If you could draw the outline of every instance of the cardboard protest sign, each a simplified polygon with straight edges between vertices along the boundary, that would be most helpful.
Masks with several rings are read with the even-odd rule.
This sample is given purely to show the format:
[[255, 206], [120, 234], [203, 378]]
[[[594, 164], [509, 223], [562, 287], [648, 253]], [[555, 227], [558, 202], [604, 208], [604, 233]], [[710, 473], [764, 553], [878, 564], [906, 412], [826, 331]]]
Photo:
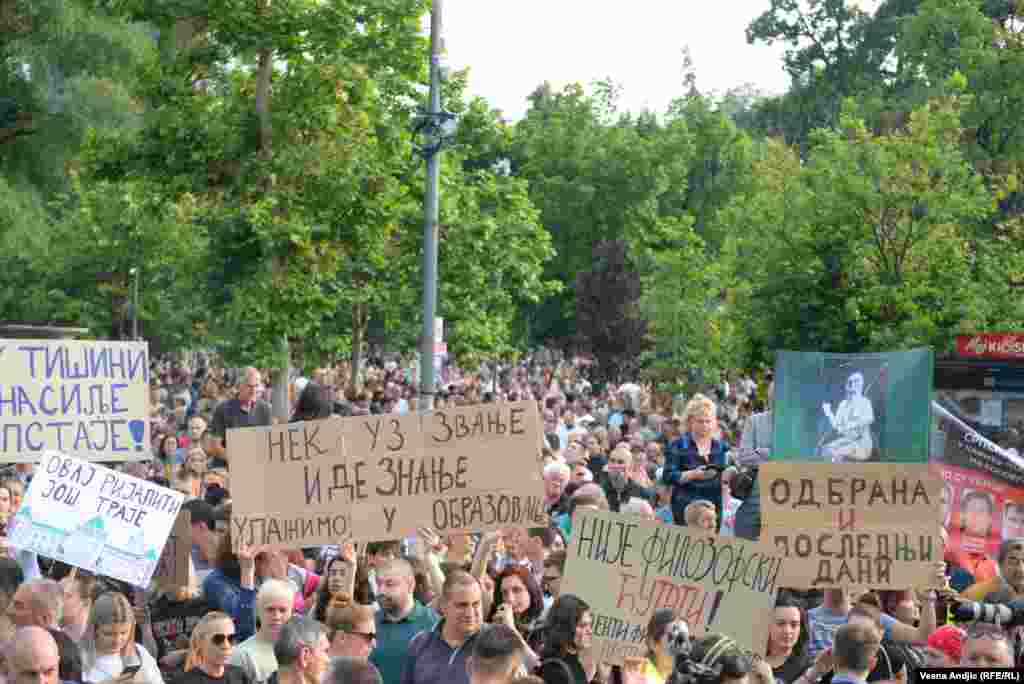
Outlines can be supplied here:
[[420, 416], [380, 416], [345, 420], [345, 446], [352, 472], [365, 474], [364, 487], [358, 491], [353, 507], [354, 537], [360, 540], [395, 539], [414, 535], [418, 527], [429, 526], [441, 534], [465, 530], [479, 531], [511, 526], [544, 526], [543, 483], [538, 462], [541, 427], [535, 402], [487, 404], [451, 410], [436, 411]]
[[228, 447], [232, 469], [232, 542], [290, 548], [338, 543], [342, 540], [397, 539], [414, 535], [419, 527], [428, 526], [442, 534], [465, 530], [481, 531], [509, 526], [546, 525], [538, 444], [541, 428], [535, 402], [484, 405], [423, 415], [385, 415], [344, 419], [338, 418], [263, 428], [230, 430]]
[[230, 523], [233, 544], [264, 545], [280, 548], [296, 548], [335, 544], [351, 535], [350, 508], [358, 476], [351, 472], [342, 447], [342, 418], [329, 418], [323, 420], [230, 430], [227, 445], [231, 467], [232, 514]]
[[588, 603], [593, 614], [595, 648], [601, 662], [621, 665], [625, 658], [646, 655], [646, 627], [652, 614], [660, 608], [673, 608], [687, 623], [693, 635], [717, 631], [727, 634], [741, 646], [764, 655], [777, 592], [786, 573], [785, 565], [790, 562], [766, 545], [735, 538], [712, 536], [692, 528], [672, 526], [631, 516], [589, 511], [576, 515], [561, 590], [562, 594], [575, 594]]
[[79, 568], [125, 581], [139, 587], [147, 587], [156, 568], [164, 545], [183, 503], [183, 494], [93, 463], [49, 451], [39, 466], [17, 514], [11, 521], [8, 534], [11, 547], [30, 550]]
[[44, 340], [0, 340], [0, 453], [0, 462], [38, 462], [45, 451], [54, 450], [85, 460], [104, 461], [129, 461], [149, 458], [150, 436], [148, 417], [149, 368], [148, 345], [143, 342]]
[[775, 372], [773, 446], [770, 459], [788, 461], [811, 461], [841, 463], [874, 462], [927, 462], [929, 454], [930, 410], [934, 361], [931, 349], [900, 352], [851, 355], [778, 351]]
[[990, 580], [997, 571], [996, 560], [999, 546], [1004, 540], [1024, 537], [1024, 465], [1016, 458], [971, 428], [938, 404], [932, 406], [937, 429], [932, 452], [932, 468], [944, 479], [938, 520], [947, 528], [946, 558], [962, 567], [972, 568], [979, 576], [978, 581]]
[[157, 565], [153, 578], [153, 583], [159, 583], [160, 589], [164, 591], [188, 587], [191, 579], [191, 554], [192, 550], [191, 515], [188, 510], [181, 510], [178, 514]]
[[763, 464], [759, 470], [763, 539], [788, 559], [786, 586], [805, 588], [846, 587], [900, 589], [932, 587], [935, 582], [935, 564], [942, 560], [942, 544], [938, 534], [942, 481], [927, 464], [819, 464], [774, 462]]

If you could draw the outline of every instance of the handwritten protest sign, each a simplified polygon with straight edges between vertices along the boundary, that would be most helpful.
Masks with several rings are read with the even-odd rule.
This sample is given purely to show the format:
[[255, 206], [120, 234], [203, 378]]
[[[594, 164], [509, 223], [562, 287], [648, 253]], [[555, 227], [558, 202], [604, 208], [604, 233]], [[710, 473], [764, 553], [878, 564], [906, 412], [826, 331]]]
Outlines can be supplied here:
[[93, 463], [49, 451], [38, 468], [19, 511], [9, 524], [9, 543], [16, 548], [30, 550], [92, 572], [123, 580], [139, 587], [148, 586], [159, 560], [164, 545], [183, 503], [183, 494]]
[[85, 460], [114, 461], [138, 460], [149, 457], [148, 388], [148, 348], [145, 342], [127, 342], [48, 340], [0, 340], [0, 447], [0, 462], [37, 462], [46, 450], [55, 450]]
[[346, 420], [345, 445], [355, 472], [365, 472], [367, 486], [355, 500], [352, 522], [359, 540], [392, 539], [414, 535], [418, 527], [429, 526], [441, 534], [462, 530], [482, 531], [508, 526], [544, 526], [543, 483], [538, 462], [538, 441], [541, 429], [535, 402], [488, 404], [403, 418], [387, 416]]
[[187, 510], [181, 510], [178, 514], [158, 562], [153, 578], [154, 582], [159, 584], [161, 591], [167, 591], [173, 589], [188, 588], [191, 577], [191, 567], [190, 560], [192, 548], [191, 523], [191, 513]]
[[788, 561], [764, 544], [698, 533], [692, 528], [678, 527], [621, 515], [590, 511], [576, 515], [561, 592], [582, 597], [589, 605], [593, 614], [595, 647], [602, 663], [621, 664], [625, 658], [646, 655], [646, 627], [652, 614], [660, 608], [672, 608], [687, 622], [692, 634], [700, 635], [709, 631], [726, 633], [742, 646], [763, 655], [777, 592]]
[[761, 465], [760, 477], [763, 538], [789, 559], [787, 586], [807, 588], [846, 587], [903, 589], [928, 587], [934, 585], [934, 564], [943, 559], [939, 533], [942, 480], [927, 464], [819, 464], [774, 462]]
[[341, 417], [324, 420], [231, 430], [227, 441], [231, 471], [232, 511], [231, 521], [232, 543], [290, 548], [335, 544], [351, 535], [351, 502], [358, 477], [350, 471], [341, 443], [343, 429]]
[[486, 530], [509, 526], [544, 525], [543, 484], [538, 463], [540, 424], [535, 402], [518, 402], [487, 405], [421, 415], [386, 415], [344, 419], [338, 418], [266, 428], [246, 428], [230, 431], [228, 447], [232, 468], [232, 528], [233, 542], [290, 548], [357, 540], [396, 539], [414, 535], [419, 527], [428, 526], [443, 534], [459, 530]]

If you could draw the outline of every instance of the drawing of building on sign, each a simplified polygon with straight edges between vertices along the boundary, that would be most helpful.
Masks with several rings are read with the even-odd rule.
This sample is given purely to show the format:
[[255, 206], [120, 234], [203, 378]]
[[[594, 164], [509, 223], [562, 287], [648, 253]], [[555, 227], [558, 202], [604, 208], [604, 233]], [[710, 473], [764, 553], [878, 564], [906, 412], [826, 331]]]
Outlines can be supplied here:
[[67, 531], [33, 519], [30, 507], [24, 505], [12, 520], [8, 530], [10, 543], [16, 548], [31, 548], [44, 555], [58, 556], [61, 544], [68, 536]]
[[98, 569], [98, 560], [108, 543], [108, 535], [101, 517], [97, 516], [80, 525], [74, 533], [67, 536], [63, 543], [63, 560], [72, 565], [89, 568], [95, 565]]
[[125, 548], [120, 548], [109, 546], [105, 549], [102, 557], [97, 560], [97, 571], [101, 571], [105, 574], [127, 578], [132, 576], [139, 584], [149, 579], [155, 570], [159, 559], [155, 549], [151, 547], [147, 548], [144, 533], [140, 528], [129, 540]]

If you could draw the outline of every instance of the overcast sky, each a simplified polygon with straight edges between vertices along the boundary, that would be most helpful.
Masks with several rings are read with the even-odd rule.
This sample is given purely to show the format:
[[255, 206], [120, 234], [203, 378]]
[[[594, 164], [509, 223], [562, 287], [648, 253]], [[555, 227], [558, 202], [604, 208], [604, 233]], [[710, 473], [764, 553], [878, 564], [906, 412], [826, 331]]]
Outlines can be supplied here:
[[610, 77], [623, 87], [621, 106], [635, 112], [647, 108], [663, 113], [668, 103], [681, 93], [682, 47], [690, 47], [700, 91], [723, 91], [748, 83], [770, 94], [781, 94], [789, 85], [782, 67], [782, 46], [747, 45], [745, 35], [747, 25], [770, 6], [770, 0], [633, 0], [624, 3], [607, 0], [519, 0], [514, 3], [500, 3], [495, 0], [445, 0], [443, 21], [448, 65], [454, 69], [470, 67], [470, 94], [484, 97], [510, 120], [519, 119], [527, 108], [526, 96], [547, 79], [557, 88], [576, 81], [587, 87], [592, 81]]

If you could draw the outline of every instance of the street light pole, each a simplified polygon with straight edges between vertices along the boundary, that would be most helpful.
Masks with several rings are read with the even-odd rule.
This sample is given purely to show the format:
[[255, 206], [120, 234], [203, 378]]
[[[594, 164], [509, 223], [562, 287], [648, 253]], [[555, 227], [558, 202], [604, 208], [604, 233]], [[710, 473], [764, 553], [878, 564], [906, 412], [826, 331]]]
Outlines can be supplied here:
[[[435, 343], [434, 334], [434, 322], [437, 307], [438, 233], [441, 145], [427, 156], [427, 181], [425, 197], [424, 247], [423, 256], [424, 289], [423, 294], [423, 327], [421, 349], [420, 410], [425, 413], [433, 410], [435, 387], [435, 379], [433, 359]], [[433, 0], [431, 15], [431, 49], [428, 117], [438, 117], [441, 113], [441, 57], [443, 49], [442, 40], [442, 0]]]
[[134, 276], [133, 288], [132, 319], [132, 340], [139, 340], [138, 331], [138, 317], [139, 281], [139, 270], [137, 267], [130, 270], [130, 274]]

